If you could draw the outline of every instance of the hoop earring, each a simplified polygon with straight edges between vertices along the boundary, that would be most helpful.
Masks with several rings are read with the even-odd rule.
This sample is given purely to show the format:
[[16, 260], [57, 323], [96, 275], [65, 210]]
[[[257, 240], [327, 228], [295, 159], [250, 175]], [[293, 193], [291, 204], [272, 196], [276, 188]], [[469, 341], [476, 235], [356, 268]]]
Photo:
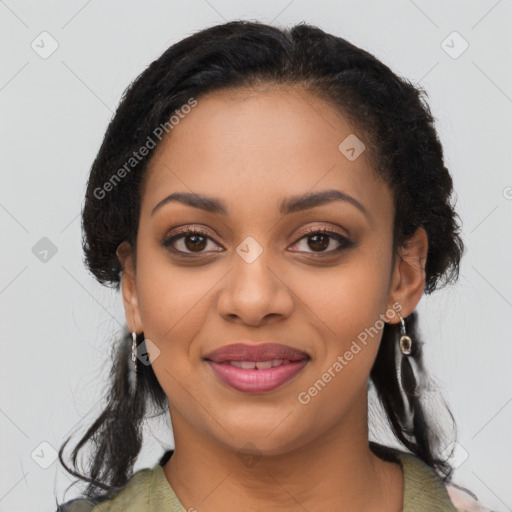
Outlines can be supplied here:
[[405, 323], [399, 312], [397, 311], [401, 324], [400, 328], [401, 330], [401, 334], [399, 342], [402, 354], [406, 355], [410, 355], [412, 351], [412, 341], [410, 337], [406, 334]]

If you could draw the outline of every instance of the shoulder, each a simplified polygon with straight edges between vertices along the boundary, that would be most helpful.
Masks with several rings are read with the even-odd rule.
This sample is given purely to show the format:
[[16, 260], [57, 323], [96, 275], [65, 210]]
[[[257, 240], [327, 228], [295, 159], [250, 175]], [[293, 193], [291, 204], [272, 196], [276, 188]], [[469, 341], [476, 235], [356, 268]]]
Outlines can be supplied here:
[[[423, 482], [430, 480], [430, 482], [437, 481], [437, 485], [442, 485], [443, 489], [446, 493], [454, 510], [461, 512], [492, 512], [489, 508], [485, 507], [472, 492], [465, 488], [452, 482], [446, 482], [441, 479], [433, 469], [417, 456], [407, 453], [407, 460], [414, 461], [415, 467], [415, 474], [419, 475], [422, 472], [425, 476]], [[441, 491], [435, 491], [439, 493]]]
[[404, 512], [408, 510], [434, 510], [455, 512], [457, 511], [448, 493], [444, 482], [436, 472], [420, 458], [414, 454], [398, 450], [397, 455], [402, 466], [404, 475]]
[[97, 503], [90, 500], [82, 498], [77, 498], [79, 499], [74, 499], [62, 504], [58, 505], [56, 512], [91, 512], [96, 504]]
[[475, 495], [468, 490], [454, 483], [449, 483], [445, 485], [451, 500], [458, 511], [463, 512], [492, 512], [491, 509], [487, 508], [480, 503]]
[[59, 505], [55, 512], [109, 512], [131, 510], [137, 510], [137, 504], [147, 502], [152, 479], [155, 471], [155, 466], [148, 468], [141, 469], [134, 473], [125, 485], [118, 489], [114, 489], [95, 499], [80, 498], [74, 499]]
[[404, 475], [404, 512], [411, 510], [439, 510], [457, 512], [493, 512], [481, 505], [476, 496], [466, 489], [451, 482], [447, 483], [428, 465], [419, 457], [411, 452], [371, 442], [371, 449], [379, 456], [388, 460], [399, 462], [402, 467]]

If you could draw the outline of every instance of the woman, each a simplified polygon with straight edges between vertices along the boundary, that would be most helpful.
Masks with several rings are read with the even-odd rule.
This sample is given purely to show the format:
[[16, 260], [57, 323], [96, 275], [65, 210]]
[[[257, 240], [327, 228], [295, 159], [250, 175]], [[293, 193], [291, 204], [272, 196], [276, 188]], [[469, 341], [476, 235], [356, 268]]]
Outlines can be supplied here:
[[[454, 511], [463, 498], [478, 506], [468, 493], [450, 484], [453, 469], [446, 460], [453, 440], [432, 423], [425, 408], [427, 384], [415, 309], [423, 294], [456, 280], [463, 246], [452, 198], [452, 182], [423, 92], [368, 53], [311, 25], [300, 24], [288, 30], [253, 22], [235, 21], [203, 30], [175, 44], [145, 70], [128, 89], [110, 125], [90, 173], [83, 214], [85, 262], [100, 283], [121, 288], [128, 329], [118, 348], [107, 406], [73, 451], [74, 471], [66, 466], [60, 449], [59, 458], [68, 471], [89, 483], [83, 498], [65, 503], [58, 510], [223, 511], [239, 510], [406, 511]], [[171, 417], [175, 447], [151, 468], [132, 471], [142, 444], [142, 423], [150, 407]], [[400, 449], [369, 440], [368, 392], [375, 390]], [[93, 456], [85, 475], [76, 471], [77, 452], [89, 442], [94, 444]]]

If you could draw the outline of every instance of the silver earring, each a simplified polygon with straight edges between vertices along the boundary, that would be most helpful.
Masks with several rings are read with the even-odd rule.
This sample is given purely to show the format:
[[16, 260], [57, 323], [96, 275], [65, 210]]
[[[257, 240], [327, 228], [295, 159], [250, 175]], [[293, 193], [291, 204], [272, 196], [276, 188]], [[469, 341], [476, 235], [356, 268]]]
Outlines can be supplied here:
[[[412, 339], [406, 334], [405, 323], [399, 312], [397, 312], [401, 323], [401, 331], [399, 343], [402, 356], [400, 364], [400, 380], [402, 389], [408, 397], [419, 397], [419, 390], [417, 385], [416, 378], [411, 363], [415, 359], [412, 357], [408, 357], [412, 352]], [[412, 429], [412, 423], [408, 428]], [[413, 414], [413, 409], [411, 408], [411, 414]]]
[[136, 348], [137, 350], [136, 339], [137, 335], [135, 331], [133, 331], [132, 334], [131, 356], [131, 357], [134, 367], [135, 374], [137, 374], [137, 360], [136, 353], [137, 355]]
[[410, 355], [412, 351], [412, 341], [410, 337], [406, 334], [405, 323], [399, 312], [397, 311], [401, 324], [401, 334], [399, 342], [400, 343], [400, 347], [402, 354], [406, 355]]
[[133, 364], [132, 368], [129, 368], [128, 375], [128, 381], [130, 393], [131, 397], [135, 395], [137, 384], [137, 345], [136, 341], [137, 335], [135, 331], [132, 331], [131, 357]]

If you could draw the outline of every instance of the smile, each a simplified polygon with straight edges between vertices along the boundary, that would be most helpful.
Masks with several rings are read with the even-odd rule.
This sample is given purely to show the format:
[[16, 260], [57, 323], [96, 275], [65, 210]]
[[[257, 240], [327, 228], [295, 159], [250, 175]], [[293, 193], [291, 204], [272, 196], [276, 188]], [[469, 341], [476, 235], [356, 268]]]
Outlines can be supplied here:
[[208, 365], [213, 369], [214, 373], [222, 382], [239, 391], [254, 393], [266, 392], [273, 390], [282, 385], [293, 377], [303, 369], [309, 361], [309, 359], [302, 359], [298, 361], [277, 359], [265, 361], [228, 361], [220, 363], [207, 360]]

